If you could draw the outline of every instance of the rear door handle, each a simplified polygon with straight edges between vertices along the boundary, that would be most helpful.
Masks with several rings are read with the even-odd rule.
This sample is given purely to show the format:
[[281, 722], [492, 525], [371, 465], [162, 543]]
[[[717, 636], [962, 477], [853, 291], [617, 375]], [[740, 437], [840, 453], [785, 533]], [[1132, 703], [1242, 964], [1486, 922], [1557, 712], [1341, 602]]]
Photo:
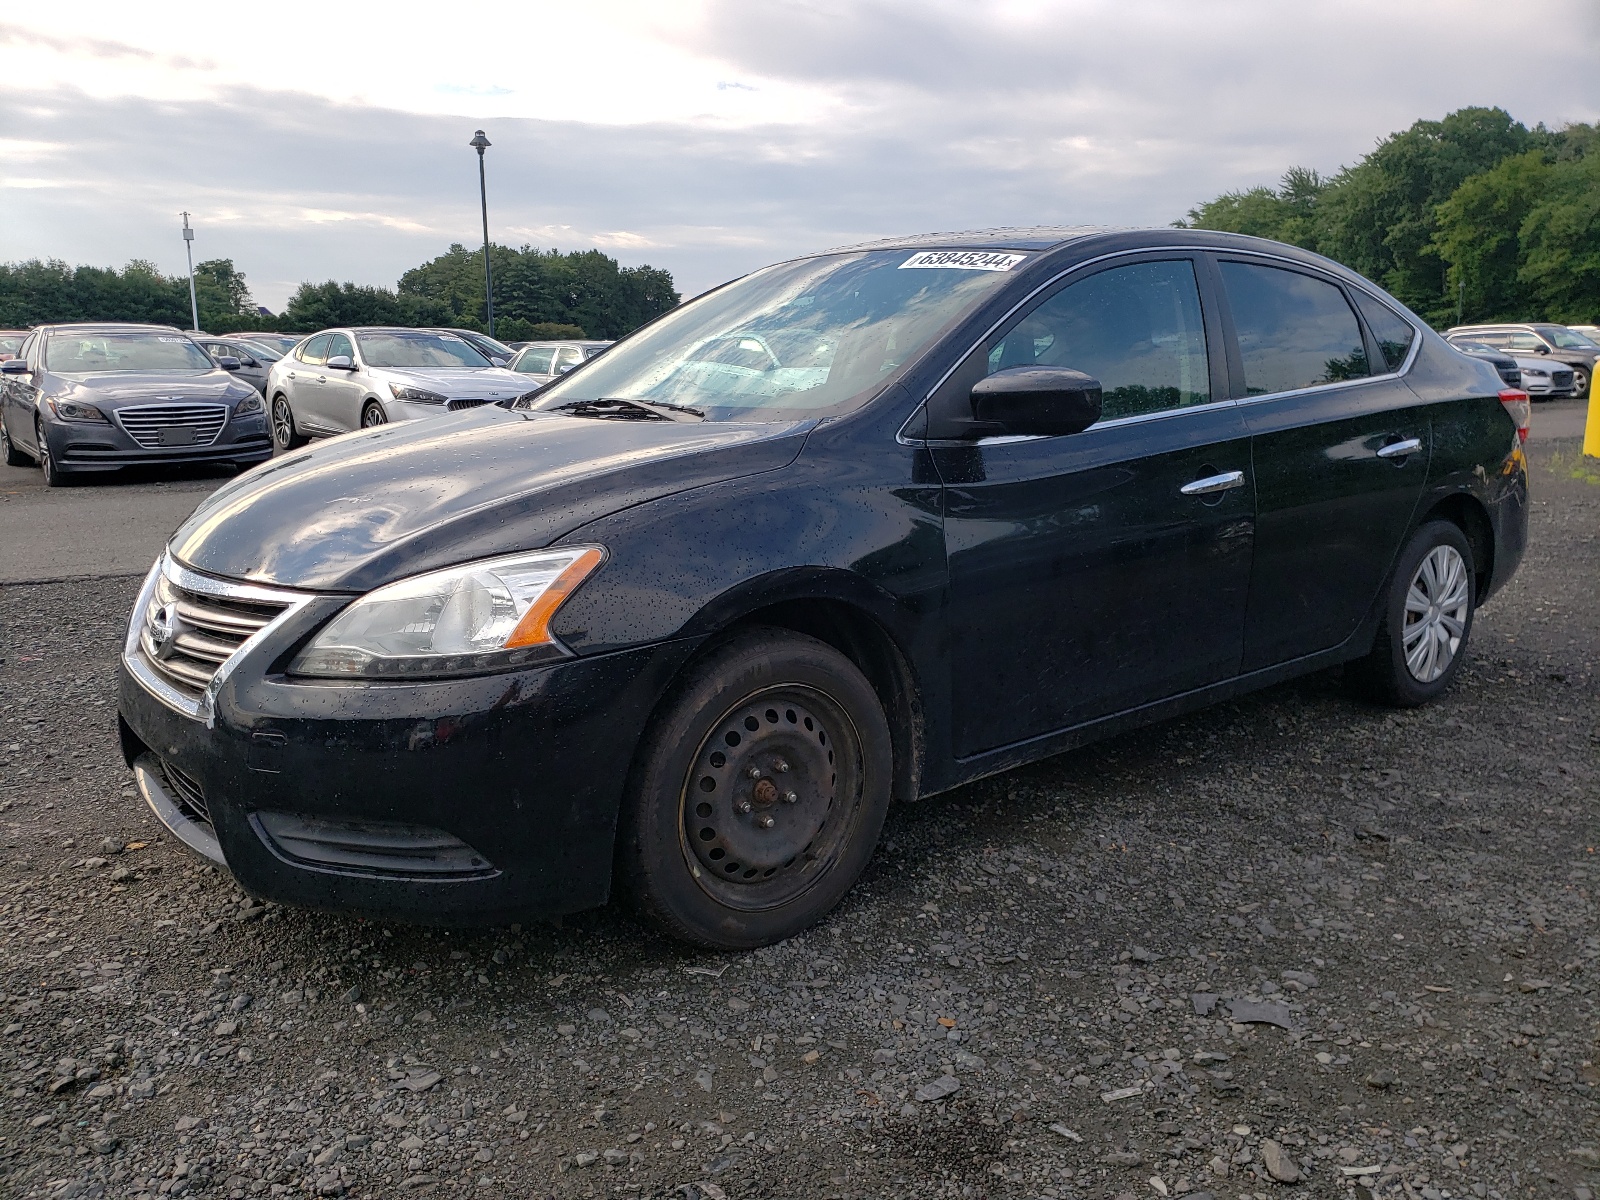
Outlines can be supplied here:
[[1377, 457], [1385, 459], [1403, 458], [1420, 450], [1421, 446], [1420, 438], [1409, 438], [1381, 447], [1376, 453]]
[[1223, 492], [1241, 486], [1244, 482], [1244, 473], [1239, 470], [1200, 478], [1180, 488], [1181, 493], [1186, 496], [1207, 495]]

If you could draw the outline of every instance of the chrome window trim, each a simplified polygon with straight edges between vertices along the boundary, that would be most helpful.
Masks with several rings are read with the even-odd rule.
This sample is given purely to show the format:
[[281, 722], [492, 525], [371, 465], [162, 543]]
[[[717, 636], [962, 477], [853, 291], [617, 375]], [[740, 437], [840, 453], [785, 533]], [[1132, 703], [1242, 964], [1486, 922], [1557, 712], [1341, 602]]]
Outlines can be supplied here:
[[[123, 664], [129, 672], [153, 697], [180, 714], [213, 727], [215, 698], [222, 685], [250, 651], [317, 597], [313, 594], [228, 581], [196, 573], [175, 562], [165, 550], [148, 573], [138, 595], [124, 643]], [[214, 672], [203, 695], [197, 701], [174, 688], [145, 663], [142, 648], [146, 624], [146, 613], [161, 577], [187, 591], [236, 601], [284, 605], [283, 610], [247, 639]]]

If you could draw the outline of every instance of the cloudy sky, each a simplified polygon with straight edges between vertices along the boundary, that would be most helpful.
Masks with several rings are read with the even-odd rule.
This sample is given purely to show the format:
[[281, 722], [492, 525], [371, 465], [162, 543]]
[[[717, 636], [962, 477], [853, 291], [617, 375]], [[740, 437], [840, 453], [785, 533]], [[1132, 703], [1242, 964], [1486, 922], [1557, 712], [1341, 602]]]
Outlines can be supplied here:
[[1469, 104], [1502, 105], [1527, 124], [1600, 120], [1600, 6], [1593, 0], [914, 0], [618, 0], [358, 4], [279, 0], [268, 7], [0, 0], [0, 261], [40, 256], [110, 266], [138, 256], [181, 272], [180, 208], [194, 213], [197, 257], [232, 257], [262, 302], [277, 310], [302, 279], [388, 284], [453, 241], [480, 241], [473, 129], [488, 131], [491, 235], [499, 242], [565, 249], [599, 247], [622, 261], [670, 268], [686, 295], [779, 257], [891, 233], [1037, 223], [1166, 224], [1220, 190], [1273, 182], [1291, 164], [1331, 171], [1410, 122]]

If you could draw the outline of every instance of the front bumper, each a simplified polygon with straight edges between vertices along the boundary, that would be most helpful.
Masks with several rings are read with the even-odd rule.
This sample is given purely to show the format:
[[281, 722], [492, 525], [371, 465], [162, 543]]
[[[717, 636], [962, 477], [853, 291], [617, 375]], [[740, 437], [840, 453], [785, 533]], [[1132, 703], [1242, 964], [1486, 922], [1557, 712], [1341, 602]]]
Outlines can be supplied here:
[[119, 666], [119, 707], [123, 751], [154, 814], [189, 848], [227, 868], [249, 893], [274, 902], [428, 924], [492, 924], [584, 910], [607, 902], [618, 811], [634, 747], [658, 698], [694, 646], [684, 641], [472, 679], [398, 684], [301, 683], [272, 673], [309, 631], [310, 612], [246, 655], [216, 693], [209, 722], [175, 711]]
[[196, 464], [223, 462], [251, 465], [271, 459], [273, 449], [264, 414], [231, 416], [213, 443], [202, 446], [144, 448], [114, 422], [45, 421], [44, 430], [56, 467], [72, 471], [114, 470], [129, 466]]

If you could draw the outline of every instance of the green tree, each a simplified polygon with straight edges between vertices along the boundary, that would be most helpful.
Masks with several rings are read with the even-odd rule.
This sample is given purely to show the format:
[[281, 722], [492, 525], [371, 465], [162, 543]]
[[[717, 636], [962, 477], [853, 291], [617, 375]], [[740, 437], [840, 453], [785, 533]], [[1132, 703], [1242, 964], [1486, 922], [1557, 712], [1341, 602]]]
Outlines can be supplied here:
[[1229, 192], [1189, 211], [1187, 220], [1177, 223], [1179, 227], [1228, 231], [1277, 240], [1315, 250], [1318, 243], [1317, 208], [1329, 185], [1313, 168], [1295, 167], [1285, 174], [1278, 190], [1262, 186], [1243, 191]]
[[[1523, 251], [1520, 231], [1548, 184], [1552, 168], [1546, 151], [1536, 149], [1504, 159], [1491, 169], [1469, 177], [1434, 211], [1435, 229], [1432, 242], [1436, 254], [1448, 267], [1446, 298], [1457, 298], [1464, 319], [1471, 321], [1528, 320], [1535, 308], [1530, 288], [1522, 281]], [[1447, 304], [1453, 318], [1457, 306]]]
[[1592, 127], [1583, 127], [1584, 152], [1574, 157], [1561, 157], [1549, 168], [1543, 189], [1521, 224], [1520, 235], [1523, 257], [1517, 280], [1527, 289], [1534, 311], [1545, 319], [1578, 324], [1600, 321], [1600, 146]]
[[255, 313], [255, 306], [243, 273], [237, 272], [231, 259], [213, 259], [195, 265], [196, 296], [202, 329], [219, 332], [226, 324], [240, 329], [244, 326], [232, 324], [239, 318], [258, 319]]
[[1529, 150], [1536, 137], [1500, 108], [1463, 108], [1438, 121], [1417, 121], [1408, 130], [1388, 136], [1356, 165], [1339, 171], [1319, 206], [1320, 250], [1384, 285], [1401, 300], [1429, 318], [1439, 320], [1454, 317], [1455, 305], [1445, 267], [1434, 245], [1437, 208], [1469, 177], [1491, 169], [1503, 159]]

